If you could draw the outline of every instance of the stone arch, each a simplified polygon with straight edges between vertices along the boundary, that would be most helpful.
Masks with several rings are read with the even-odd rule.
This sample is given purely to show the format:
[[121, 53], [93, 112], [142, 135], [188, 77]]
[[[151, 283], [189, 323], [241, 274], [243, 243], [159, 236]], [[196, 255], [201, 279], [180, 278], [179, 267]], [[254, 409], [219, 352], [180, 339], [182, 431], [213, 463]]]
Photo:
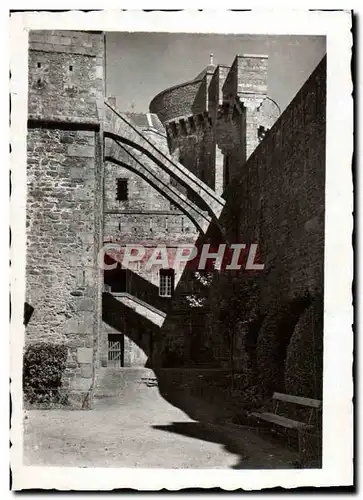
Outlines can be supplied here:
[[118, 157], [105, 155], [104, 160], [114, 163], [135, 173], [142, 178], [167, 199], [177, 206], [202, 233], [206, 232], [209, 226], [212, 221], [212, 217], [207, 213], [201, 211], [196, 205], [192, 204], [188, 198], [172, 186], [166, 183], [154, 172], [143, 163], [136, 158], [131, 151], [121, 146], [119, 150], [124, 153]]
[[226, 201], [216, 194], [214, 190], [200, 180], [185, 167], [170, 156], [170, 155], [163, 152], [151, 141], [143, 134], [142, 130], [128, 120], [126, 116], [116, 110], [106, 101], [106, 115], [103, 132], [105, 138], [112, 139], [105, 146], [105, 156], [118, 158], [115, 150], [121, 144], [132, 149], [142, 154], [144, 158], [149, 158], [157, 169], [173, 178], [192, 193], [199, 208], [203, 212], [208, 212], [212, 218], [218, 219]]

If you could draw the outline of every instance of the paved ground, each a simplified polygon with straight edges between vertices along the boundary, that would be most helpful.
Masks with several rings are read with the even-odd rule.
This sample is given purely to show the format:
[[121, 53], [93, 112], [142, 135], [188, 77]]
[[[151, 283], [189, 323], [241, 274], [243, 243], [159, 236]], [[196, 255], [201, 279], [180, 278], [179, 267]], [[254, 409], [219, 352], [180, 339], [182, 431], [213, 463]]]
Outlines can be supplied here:
[[[172, 468], [263, 468], [290, 467], [297, 456], [266, 438], [262, 438], [248, 428], [228, 427], [194, 421], [182, 411], [168, 403], [160, 395], [157, 386], [148, 387], [142, 380], [141, 372], [131, 370], [124, 373], [121, 385], [119, 376], [112, 378], [108, 393], [104, 391], [105, 397], [96, 399], [95, 407], [92, 411], [40, 410], [28, 411], [25, 422], [24, 447], [24, 462], [28, 465], [42, 465], [92, 467], [149, 467]], [[118, 393], [112, 396], [115, 383], [118, 387]]]

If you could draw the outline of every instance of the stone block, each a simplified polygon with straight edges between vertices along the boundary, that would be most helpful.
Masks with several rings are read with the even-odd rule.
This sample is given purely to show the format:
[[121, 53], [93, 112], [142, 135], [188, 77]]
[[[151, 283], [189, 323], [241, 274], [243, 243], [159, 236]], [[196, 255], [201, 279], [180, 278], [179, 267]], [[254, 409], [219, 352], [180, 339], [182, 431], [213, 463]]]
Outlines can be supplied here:
[[96, 275], [95, 269], [93, 267], [87, 266], [88, 267], [84, 267], [85, 273], [85, 282], [86, 286], [90, 286], [91, 287], [95, 285]]
[[61, 36], [59, 40], [59, 43], [62, 45], [71, 45], [71, 38], [69, 37]]
[[103, 66], [96, 66], [96, 78], [103, 78]]
[[73, 179], [83, 179], [84, 177], [84, 167], [72, 166], [70, 171], [72, 180]]
[[71, 386], [71, 390], [75, 391], [86, 392], [89, 390], [92, 382], [92, 378], [90, 378], [76, 377], [72, 382]]
[[64, 332], [65, 334], [72, 333], [76, 333], [78, 330], [78, 323], [77, 319], [73, 318], [71, 318], [67, 320], [64, 325]]
[[77, 349], [77, 359], [78, 363], [83, 364], [92, 363], [93, 361], [93, 349], [91, 348], [82, 347]]
[[95, 154], [95, 148], [91, 145], [79, 145], [73, 144], [68, 146], [67, 151], [68, 156], [79, 157], [86, 157], [90, 158], [94, 156]]
[[89, 244], [93, 244], [94, 242], [94, 233], [82, 233], [79, 235], [83, 243]]
[[38, 43], [43, 43], [46, 41], [47, 37], [44, 33], [35, 31], [30, 31], [29, 34], [29, 40], [30, 48], [32, 48], [32, 44], [33, 42]]
[[87, 363], [83, 364], [83, 363], [80, 365], [81, 369], [81, 377], [84, 378], [91, 378], [93, 373], [93, 366], [91, 363]]
[[83, 320], [78, 322], [78, 329], [77, 333], [88, 334], [92, 335], [93, 327], [93, 315], [91, 314], [87, 311], [87, 317]]
[[81, 298], [77, 300], [77, 309], [80, 311], [93, 311], [94, 309], [94, 302], [92, 298]]

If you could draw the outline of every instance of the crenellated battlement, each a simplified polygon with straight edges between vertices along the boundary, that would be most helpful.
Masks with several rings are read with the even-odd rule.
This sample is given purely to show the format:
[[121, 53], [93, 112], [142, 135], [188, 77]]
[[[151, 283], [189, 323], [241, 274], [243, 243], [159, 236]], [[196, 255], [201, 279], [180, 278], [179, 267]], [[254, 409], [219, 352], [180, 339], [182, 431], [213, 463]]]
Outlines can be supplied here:
[[171, 138], [181, 137], [198, 133], [205, 131], [207, 129], [211, 128], [212, 124], [211, 118], [208, 112], [206, 111], [195, 115], [191, 115], [187, 117], [172, 121], [168, 122], [166, 125], [166, 129], [168, 137]]
[[239, 100], [249, 106], [253, 105], [258, 106], [267, 96], [268, 55], [253, 55], [247, 54], [236, 56], [231, 66], [210, 64], [193, 80], [166, 89], [159, 93], [150, 103], [150, 111], [157, 114], [164, 124], [208, 111], [211, 115], [216, 114], [216, 110], [225, 102], [232, 103]]
[[[166, 128], [170, 150], [182, 163], [211, 187], [221, 194], [230, 180], [243, 165], [278, 118], [280, 114], [279, 106], [267, 96], [268, 56], [264, 55], [245, 54], [236, 56], [231, 66], [219, 64], [215, 67], [212, 57], [210, 64], [193, 80], [167, 89], [158, 94], [150, 103], [150, 111], [157, 115]], [[233, 167], [229, 167], [231, 154], [234, 158]]]

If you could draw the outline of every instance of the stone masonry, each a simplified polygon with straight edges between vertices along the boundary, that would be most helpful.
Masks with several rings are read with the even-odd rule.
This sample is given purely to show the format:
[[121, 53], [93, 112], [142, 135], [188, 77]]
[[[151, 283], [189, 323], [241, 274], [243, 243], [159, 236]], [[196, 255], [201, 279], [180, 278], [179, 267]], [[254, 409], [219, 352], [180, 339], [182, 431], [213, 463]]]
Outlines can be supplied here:
[[94, 376], [95, 357], [100, 318], [100, 274], [95, 263], [101, 241], [102, 144], [100, 134], [100, 127], [104, 89], [104, 35], [100, 33], [82, 33], [69, 31], [53, 32], [42, 31], [29, 33], [29, 84], [27, 202], [27, 275], [26, 300], [35, 310], [26, 331], [26, 343], [40, 340], [66, 344], [69, 348], [67, 366], [64, 376], [64, 384], [77, 399], [90, 389]]
[[[324, 239], [325, 93], [325, 63], [324, 59], [281, 117], [278, 104], [267, 96], [268, 57], [263, 55], [237, 55], [231, 66], [209, 64], [196, 78], [160, 92], [150, 103], [150, 113], [120, 115], [114, 100], [105, 96], [105, 50], [103, 32], [34, 31], [29, 34], [29, 69], [27, 195], [27, 271], [26, 301], [35, 309], [26, 330], [26, 343], [43, 341], [67, 344], [69, 353], [63, 384], [76, 407], [91, 395], [99, 370], [111, 366], [166, 366], [177, 359], [178, 367], [206, 363], [214, 367], [228, 368], [231, 345], [223, 303], [232, 291], [246, 298], [247, 310], [234, 304], [244, 317], [235, 318], [237, 333], [235, 354], [242, 372], [247, 362], [259, 384], [269, 390], [285, 386], [295, 393], [320, 396], [321, 372], [317, 373], [314, 387], [302, 386], [290, 366], [297, 360], [303, 372], [305, 361], [299, 354], [308, 344], [307, 352], [318, 368], [323, 350], [304, 337], [308, 321], [316, 338], [322, 338], [321, 316], [323, 285]], [[204, 306], [196, 309], [187, 301], [203, 288], [193, 274], [182, 268], [174, 270], [172, 297], [161, 296], [160, 268], [147, 271], [140, 266], [103, 272], [96, 263], [99, 252], [105, 243], [142, 244], [149, 250], [163, 244], [172, 256], [179, 244], [203, 242], [214, 231], [230, 242], [259, 243], [260, 258], [267, 265], [263, 275], [246, 279], [246, 275], [214, 275], [211, 287], [204, 289]], [[116, 344], [120, 350], [115, 361], [109, 351]], [[117, 263], [117, 256], [109, 252], [108, 258]]]

